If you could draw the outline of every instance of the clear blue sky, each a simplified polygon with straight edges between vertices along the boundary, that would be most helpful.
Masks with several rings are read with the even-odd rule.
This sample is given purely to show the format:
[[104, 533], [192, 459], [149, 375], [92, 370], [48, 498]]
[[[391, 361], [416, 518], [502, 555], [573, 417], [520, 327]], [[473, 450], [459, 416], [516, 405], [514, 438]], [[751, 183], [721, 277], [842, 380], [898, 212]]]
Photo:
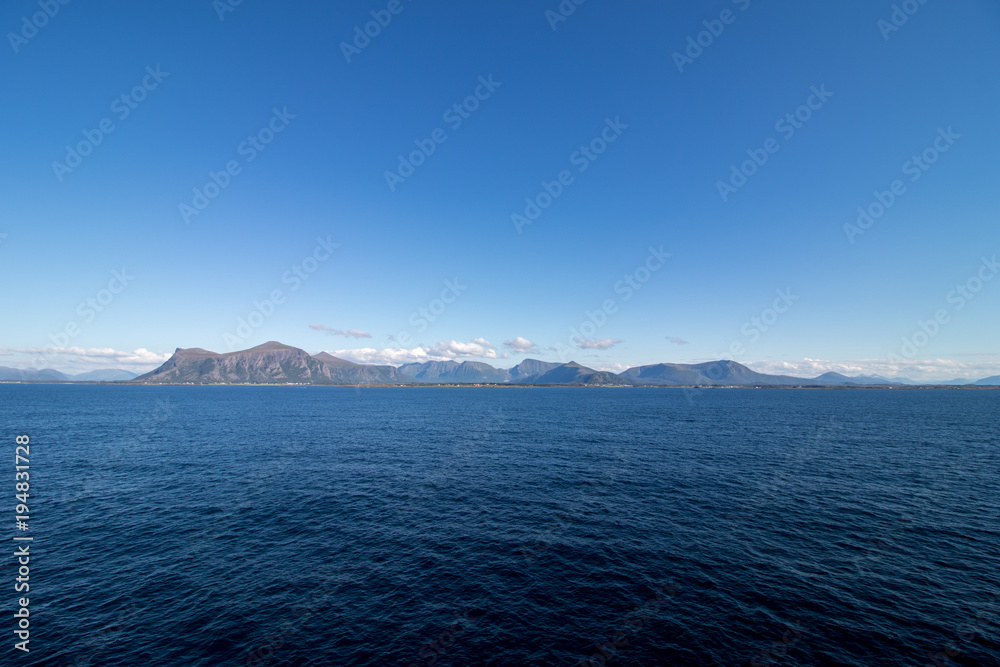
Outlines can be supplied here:
[[[1000, 124], [1000, 5], [986, 0], [928, 1], [894, 30], [892, 2], [604, 2], [586, 1], [562, 22], [552, 18], [560, 3], [290, 2], [245, 1], [220, 16], [222, 1], [68, 3], [35, 30], [23, 23], [42, 10], [37, 2], [14, 0], [0, 10], [3, 124], [0, 235], [0, 365], [84, 370], [95, 367], [150, 368], [176, 347], [243, 348], [269, 340], [371, 360], [480, 359], [508, 366], [527, 356], [615, 368], [647, 363], [732, 358], [763, 370], [879, 372], [929, 379], [999, 374], [1000, 280], [984, 282], [971, 299], [948, 293], [976, 276], [996, 273], [981, 261], [1000, 253]], [[180, 207], [231, 161], [238, 172], [201, 212], [185, 217]], [[898, 179], [906, 190], [860, 234], [844, 229]], [[565, 170], [562, 192], [530, 225], [511, 220]], [[403, 182], [387, 183], [386, 172], [428, 139], [436, 149]], [[72, 171], [54, 165], [103, 123], [114, 127]], [[299, 285], [290, 271], [328, 238], [339, 246]], [[632, 296], [624, 283], [660, 247], [671, 255]], [[719, 194], [749, 150], [768, 159], [738, 188]], [[249, 330], [236, 328], [275, 289], [284, 302]], [[421, 315], [457, 277], [460, 294], [423, 328]], [[376, 11], [387, 23], [363, 48], [344, 51]], [[925, 171], [907, 162], [936, 142], [943, 151]], [[593, 160], [575, 152], [603, 134], [614, 140]], [[614, 311], [600, 328], [579, 330], [610, 299]], [[242, 143], [270, 125], [277, 131], [260, 151]], [[791, 305], [773, 318], [777, 290], [791, 290]], [[918, 335], [940, 309], [944, 320], [931, 335]], [[463, 115], [446, 111], [479, 92]], [[80, 303], [112, 297], [100, 313]], [[775, 125], [796, 111], [808, 121]], [[124, 290], [111, 272], [126, 268]]]

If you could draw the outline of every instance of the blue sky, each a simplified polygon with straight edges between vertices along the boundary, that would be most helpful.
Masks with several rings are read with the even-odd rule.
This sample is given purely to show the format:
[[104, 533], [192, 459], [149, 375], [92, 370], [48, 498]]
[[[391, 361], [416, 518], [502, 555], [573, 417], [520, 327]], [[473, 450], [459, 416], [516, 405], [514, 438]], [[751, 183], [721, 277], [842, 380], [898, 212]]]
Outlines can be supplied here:
[[[583, 3], [562, 17], [559, 2], [433, 4], [413, 0], [329, 3], [210, 2], [65, 4], [14, 0], [0, 14], [4, 114], [0, 235], [0, 365], [85, 370], [96, 367], [152, 368], [179, 346], [229, 351], [273, 340], [360, 360], [396, 363], [433, 358], [486, 360], [502, 367], [532, 356], [613, 369], [648, 363], [734, 358], [759, 370], [817, 374], [825, 370], [942, 379], [1000, 374], [1000, 285], [992, 259], [1000, 252], [1000, 125], [1000, 5], [983, 0], [909, 2], [894, 15], [893, 2], [801, 3], [722, 0], [686, 5], [639, 0]], [[860, 208], [879, 214], [858, 222]]]

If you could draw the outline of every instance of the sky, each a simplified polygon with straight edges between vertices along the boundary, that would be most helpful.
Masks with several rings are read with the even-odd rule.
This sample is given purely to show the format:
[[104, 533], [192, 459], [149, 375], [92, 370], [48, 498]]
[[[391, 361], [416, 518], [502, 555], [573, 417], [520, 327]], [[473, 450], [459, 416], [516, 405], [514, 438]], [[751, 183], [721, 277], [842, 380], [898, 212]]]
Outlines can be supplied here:
[[11, 0], [0, 11], [3, 126], [0, 233], [0, 365], [77, 372], [98, 368], [152, 369], [180, 346], [230, 352], [273, 340], [350, 359], [393, 364], [434, 359], [474, 360], [509, 367], [528, 356], [615, 371], [642, 364], [733, 359], [761, 371], [814, 375], [830, 370], [932, 381], [1000, 375], [1000, 266], [1000, 160], [1000, 4], [985, 0], [809, 3], [761, 0], [473, 3], [372, 0], [327, 3], [206, 0], [154, 3]]

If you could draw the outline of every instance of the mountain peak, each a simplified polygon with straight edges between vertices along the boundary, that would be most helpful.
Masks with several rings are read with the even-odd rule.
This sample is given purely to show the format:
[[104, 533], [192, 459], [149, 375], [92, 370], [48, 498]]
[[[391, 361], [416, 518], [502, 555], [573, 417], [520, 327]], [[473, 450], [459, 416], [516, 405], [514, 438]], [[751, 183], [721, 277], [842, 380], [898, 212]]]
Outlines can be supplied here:
[[297, 351], [300, 349], [286, 345], [276, 341], [269, 341], [265, 343], [244, 351], [245, 352], [255, 352], [278, 351]]
[[333, 367], [348, 367], [359, 366], [360, 364], [336, 357], [325, 351], [323, 351], [311, 357]]
[[215, 355], [218, 353], [200, 348], [175, 348], [174, 356], [191, 357], [210, 356]]

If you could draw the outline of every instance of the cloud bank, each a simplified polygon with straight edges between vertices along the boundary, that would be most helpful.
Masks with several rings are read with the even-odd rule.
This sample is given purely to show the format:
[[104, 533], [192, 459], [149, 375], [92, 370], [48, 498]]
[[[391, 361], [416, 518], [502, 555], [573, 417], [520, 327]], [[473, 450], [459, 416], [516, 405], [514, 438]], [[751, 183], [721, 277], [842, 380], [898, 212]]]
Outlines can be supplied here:
[[317, 324], [310, 324], [309, 327], [315, 330], [323, 331], [330, 335], [343, 336], [343, 337], [359, 339], [362, 338], [373, 338], [370, 333], [364, 331], [349, 329], [351, 330], [343, 330], [332, 328]]

